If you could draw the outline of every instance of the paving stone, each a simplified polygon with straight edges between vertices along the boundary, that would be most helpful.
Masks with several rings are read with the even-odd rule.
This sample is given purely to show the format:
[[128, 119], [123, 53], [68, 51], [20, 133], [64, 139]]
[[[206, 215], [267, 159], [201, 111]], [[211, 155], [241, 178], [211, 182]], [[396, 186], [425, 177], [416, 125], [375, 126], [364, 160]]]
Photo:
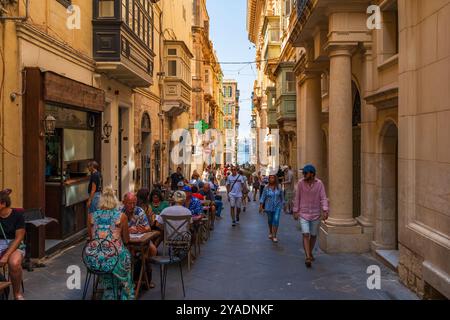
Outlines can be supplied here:
[[[222, 214], [223, 220], [216, 220], [216, 227], [207, 243], [202, 246], [200, 256], [194, 263], [189, 273], [184, 265], [184, 272], [187, 300], [208, 300], [252, 299], [270, 300], [337, 299], [341, 300], [356, 299], [371, 299], [375, 300], [396, 299], [418, 299], [415, 294], [401, 284], [396, 273], [387, 268], [370, 254], [327, 254], [320, 251], [317, 244], [315, 251], [316, 261], [311, 269], [306, 269], [304, 263], [304, 253], [300, 243], [301, 235], [297, 224], [290, 215], [282, 215], [279, 233], [279, 244], [274, 244], [267, 238], [268, 232], [266, 217], [259, 214], [257, 202], [250, 202], [246, 212], [241, 214], [241, 224], [232, 228], [227, 200], [225, 203], [225, 209]], [[79, 265], [82, 271], [82, 287], [84, 283], [85, 272], [81, 259], [82, 243], [69, 249], [47, 262], [47, 267], [30, 272], [24, 272], [25, 278], [26, 299], [80, 299], [82, 294], [81, 290], [69, 290], [65, 284], [69, 275], [65, 272], [70, 265]], [[168, 270], [166, 299], [183, 299], [182, 287], [178, 268], [174, 267]], [[381, 290], [369, 290], [365, 284], [369, 275], [365, 272], [370, 265], [379, 265], [381, 272]], [[153, 271], [153, 281], [157, 287], [148, 291], [144, 291], [140, 298], [144, 300], [160, 300], [159, 268], [155, 267]]]

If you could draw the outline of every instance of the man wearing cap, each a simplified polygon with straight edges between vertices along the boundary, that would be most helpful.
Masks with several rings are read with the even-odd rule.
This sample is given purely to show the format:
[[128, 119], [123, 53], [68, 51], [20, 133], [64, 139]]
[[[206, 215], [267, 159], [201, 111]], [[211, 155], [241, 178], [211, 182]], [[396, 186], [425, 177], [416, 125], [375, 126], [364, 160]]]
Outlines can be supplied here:
[[285, 194], [285, 207], [284, 209], [286, 213], [291, 214], [292, 214], [292, 203], [294, 192], [295, 183], [294, 178], [294, 174], [291, 167], [286, 165], [281, 169], [283, 169], [285, 178], [283, 183]]
[[[242, 193], [244, 182], [242, 176], [237, 174], [238, 168], [233, 166], [231, 170], [232, 174], [228, 176], [226, 185], [228, 198], [231, 208], [232, 226], [234, 227], [239, 221], [242, 202], [243, 193]], [[236, 214], [234, 213], [236, 209]]]
[[195, 216], [203, 213], [203, 207], [200, 200], [192, 196], [192, 188], [189, 186], [184, 186], [183, 190], [186, 196], [186, 200], [184, 206], [190, 210], [191, 214]]
[[[186, 194], [182, 191], [175, 191], [173, 197], [175, 204], [174, 206], [168, 207], [163, 210], [160, 215], [157, 215], [156, 218], [157, 223], [160, 225], [162, 230], [163, 230], [162, 226], [164, 225], [164, 221], [162, 216], [192, 216], [191, 211], [183, 206], [186, 200]], [[184, 221], [170, 221], [171, 225], [175, 228], [179, 228]], [[177, 232], [182, 232], [189, 231], [189, 225], [185, 224]]]
[[318, 179], [316, 177], [316, 168], [312, 165], [306, 165], [303, 169], [303, 176], [305, 177], [298, 182], [293, 208], [294, 217], [297, 221], [300, 218], [301, 227], [303, 235], [303, 245], [305, 253], [305, 264], [309, 269], [314, 259], [312, 252], [316, 242], [319, 227], [321, 220], [327, 220], [329, 209], [328, 201], [323, 183]]

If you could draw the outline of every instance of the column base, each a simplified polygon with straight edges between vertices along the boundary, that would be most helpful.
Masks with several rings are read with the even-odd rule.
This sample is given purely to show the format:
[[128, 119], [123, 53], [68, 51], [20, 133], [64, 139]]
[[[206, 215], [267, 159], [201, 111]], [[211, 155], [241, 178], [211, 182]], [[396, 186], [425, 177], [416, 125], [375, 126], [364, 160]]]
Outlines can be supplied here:
[[373, 236], [371, 232], [364, 233], [363, 229], [360, 225], [348, 226], [332, 226], [322, 223], [319, 234], [319, 245], [322, 250], [327, 253], [364, 253], [370, 251], [370, 246]]

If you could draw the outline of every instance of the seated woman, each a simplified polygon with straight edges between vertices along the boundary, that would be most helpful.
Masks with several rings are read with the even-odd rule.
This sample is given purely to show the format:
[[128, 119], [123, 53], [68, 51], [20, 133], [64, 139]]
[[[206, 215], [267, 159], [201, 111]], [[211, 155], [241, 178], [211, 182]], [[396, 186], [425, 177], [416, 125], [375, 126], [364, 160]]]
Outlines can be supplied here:
[[154, 243], [157, 248], [160, 244], [164, 238], [163, 230], [156, 222], [157, 216], [159, 216], [163, 210], [170, 206], [169, 202], [164, 200], [162, 194], [159, 190], [153, 190], [150, 195], [150, 204], [151, 218], [149, 219], [151, 226], [152, 231], [159, 231], [160, 233], [159, 237], [155, 239]]
[[0, 192], [0, 269], [7, 265], [13, 288], [13, 292], [15, 300], [24, 300], [21, 290], [22, 276], [22, 262], [25, 255], [25, 246], [23, 242], [25, 235], [25, 221], [22, 213], [10, 208], [11, 207], [10, 190], [7, 190]]
[[[90, 240], [99, 239], [105, 239], [113, 243], [118, 251], [118, 262], [113, 272], [116, 281], [113, 281], [109, 275], [105, 276], [100, 276], [100, 283], [104, 289], [103, 300], [111, 300], [118, 298], [121, 300], [130, 300], [134, 299], [134, 286], [131, 273], [131, 260], [130, 253], [125, 245], [129, 242], [129, 234], [127, 217], [117, 209], [118, 205], [118, 201], [115, 196], [114, 191], [110, 186], [103, 191], [99, 201], [99, 210], [89, 214], [88, 225], [88, 235]], [[95, 266], [97, 262], [94, 257], [90, 257], [89, 263]], [[114, 297], [114, 293], [120, 292], [120, 297]]]

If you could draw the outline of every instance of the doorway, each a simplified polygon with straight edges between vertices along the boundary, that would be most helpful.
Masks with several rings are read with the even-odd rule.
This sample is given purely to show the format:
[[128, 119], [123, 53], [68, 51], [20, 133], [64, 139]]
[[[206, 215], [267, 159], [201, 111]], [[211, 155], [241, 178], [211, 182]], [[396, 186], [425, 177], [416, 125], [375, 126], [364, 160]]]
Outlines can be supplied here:
[[141, 136], [142, 150], [141, 154], [142, 172], [141, 187], [150, 190], [152, 185], [151, 168], [151, 156], [152, 152], [151, 143], [152, 138], [151, 135], [151, 122], [148, 113], [144, 113], [142, 117], [141, 124]]
[[122, 199], [123, 195], [130, 190], [130, 176], [128, 168], [129, 168], [129, 123], [130, 113], [129, 108], [123, 107], [119, 107], [118, 118], [118, 180], [118, 196]]
[[352, 124], [353, 130], [352, 134], [353, 144], [353, 208], [353, 218], [359, 217], [361, 214], [361, 100], [359, 91], [355, 83], [352, 82], [353, 105]]
[[376, 234], [375, 240], [378, 246], [383, 249], [394, 250], [398, 250], [398, 133], [397, 126], [390, 120], [384, 127], [381, 133], [381, 145], [379, 157], [379, 164], [380, 172], [378, 176], [378, 198]]

